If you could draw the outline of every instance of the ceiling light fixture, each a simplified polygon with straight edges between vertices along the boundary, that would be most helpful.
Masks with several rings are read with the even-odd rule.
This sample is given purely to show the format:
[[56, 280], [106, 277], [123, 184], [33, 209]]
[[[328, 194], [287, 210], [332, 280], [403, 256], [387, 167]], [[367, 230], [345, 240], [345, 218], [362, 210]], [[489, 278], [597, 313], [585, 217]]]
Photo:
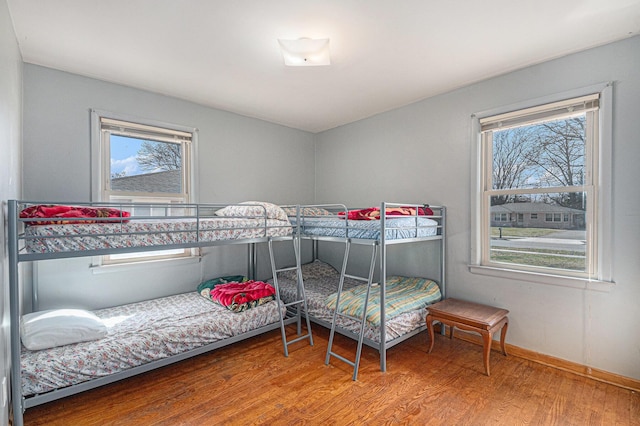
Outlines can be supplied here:
[[290, 66], [323, 66], [330, 65], [329, 39], [319, 39], [301, 38], [293, 40], [278, 39], [283, 56], [285, 65]]

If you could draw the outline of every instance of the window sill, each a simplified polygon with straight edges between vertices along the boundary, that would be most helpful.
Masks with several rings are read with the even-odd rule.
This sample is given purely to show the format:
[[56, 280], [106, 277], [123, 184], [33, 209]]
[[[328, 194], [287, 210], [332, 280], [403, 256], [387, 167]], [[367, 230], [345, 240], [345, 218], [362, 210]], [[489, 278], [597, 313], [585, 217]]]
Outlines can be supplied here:
[[130, 271], [142, 268], [147, 268], [152, 264], [161, 267], [171, 267], [194, 264], [200, 262], [202, 256], [192, 256], [173, 259], [162, 259], [125, 263], [110, 264], [106, 265], [95, 264], [89, 267], [93, 274], [98, 274]]
[[595, 280], [591, 280], [583, 278], [572, 277], [532, 272], [485, 266], [477, 265], [469, 265], [469, 272], [476, 274], [496, 277], [531, 282], [541, 284], [552, 285], [580, 289], [602, 292], [610, 292], [615, 285], [614, 282]]

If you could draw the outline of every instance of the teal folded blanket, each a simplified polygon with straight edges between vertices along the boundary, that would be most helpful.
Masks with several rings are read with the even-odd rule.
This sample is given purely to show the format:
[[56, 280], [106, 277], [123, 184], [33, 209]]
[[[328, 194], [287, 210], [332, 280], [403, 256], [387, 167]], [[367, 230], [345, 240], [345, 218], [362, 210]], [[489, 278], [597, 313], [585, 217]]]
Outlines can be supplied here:
[[[412, 277], [393, 276], [387, 278], [385, 297], [385, 319], [391, 319], [403, 313], [423, 308], [440, 300], [441, 294], [438, 284], [429, 279]], [[342, 292], [340, 298], [340, 312], [356, 318], [362, 318], [367, 287], [366, 284]], [[370, 324], [376, 327], [380, 325], [380, 285], [372, 285], [369, 297], [366, 319]], [[335, 311], [337, 292], [327, 297], [326, 302], [328, 308]]]

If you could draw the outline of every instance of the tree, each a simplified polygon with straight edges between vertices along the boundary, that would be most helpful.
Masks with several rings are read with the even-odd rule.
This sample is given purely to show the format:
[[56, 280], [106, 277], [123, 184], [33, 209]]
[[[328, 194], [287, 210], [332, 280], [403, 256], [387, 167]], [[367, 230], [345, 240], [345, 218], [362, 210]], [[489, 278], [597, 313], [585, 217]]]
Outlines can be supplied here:
[[[527, 185], [527, 182], [531, 175], [529, 164], [529, 152], [531, 148], [529, 129], [525, 126], [493, 132], [493, 189], [502, 189], [521, 188]], [[491, 205], [500, 205], [515, 201], [514, 196], [510, 195], [501, 195], [492, 197]]]
[[[528, 154], [528, 161], [540, 169], [540, 183], [544, 186], [581, 186], [584, 182], [585, 142], [585, 116], [576, 117], [552, 121], [535, 126], [535, 138]], [[567, 207], [579, 209], [584, 209], [582, 195], [577, 192], [569, 192], [550, 197], [558, 204]]]
[[181, 144], [166, 142], [144, 141], [137, 153], [137, 162], [143, 170], [150, 171], [162, 171], [179, 170], [182, 168], [181, 155]]
[[[585, 139], [585, 115], [524, 126], [493, 131], [493, 189], [562, 187], [579, 186], [584, 183]], [[578, 191], [545, 195], [544, 199], [550, 203], [577, 209], [584, 209], [582, 193]], [[530, 195], [528, 198], [521, 195], [500, 195], [492, 197], [491, 205], [499, 205], [513, 202], [530, 201], [541, 196]]]

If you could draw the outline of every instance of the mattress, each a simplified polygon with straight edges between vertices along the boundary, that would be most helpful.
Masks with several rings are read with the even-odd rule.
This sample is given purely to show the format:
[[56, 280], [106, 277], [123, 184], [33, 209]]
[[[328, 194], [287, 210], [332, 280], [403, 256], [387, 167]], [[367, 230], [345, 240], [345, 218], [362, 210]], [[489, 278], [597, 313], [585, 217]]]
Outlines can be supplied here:
[[238, 313], [232, 312], [206, 299], [195, 292], [191, 292], [162, 298], [94, 311], [97, 316], [107, 325], [108, 335], [103, 339], [35, 351], [22, 348], [21, 358], [22, 378], [22, 395], [27, 396], [42, 393], [116, 373], [138, 366], [175, 355], [235, 336], [279, 321], [278, 305], [275, 301]]
[[26, 227], [24, 237], [26, 253], [51, 253], [153, 246], [250, 239], [290, 235], [292, 231], [290, 221], [272, 219], [240, 218], [207, 218], [198, 220], [193, 219], [133, 220], [123, 223], [62, 224], [31, 226]]
[[[333, 322], [333, 311], [327, 307], [327, 298], [337, 291], [340, 277], [340, 273], [333, 267], [321, 261], [317, 260], [311, 263], [302, 265], [302, 269], [305, 291], [309, 313], [312, 318], [331, 323]], [[391, 341], [425, 325], [427, 310], [426, 306], [400, 314], [392, 319], [386, 318], [386, 342]], [[297, 281], [296, 277], [297, 271], [283, 271], [277, 275], [281, 299], [286, 303], [297, 300]], [[358, 334], [360, 330], [360, 322], [339, 316], [337, 316], [337, 325], [342, 328]], [[365, 338], [380, 344], [380, 326], [374, 326], [367, 322], [365, 329]], [[343, 291], [362, 285], [363, 282], [346, 277], [343, 286]], [[436, 301], [441, 298], [437, 296]]]
[[[376, 240], [381, 238], [382, 233], [380, 220], [345, 220], [338, 217], [307, 217], [300, 219], [302, 235]], [[426, 217], [412, 216], [411, 217], [389, 218], [385, 219], [385, 239], [390, 240], [427, 237], [437, 235], [438, 223], [434, 220]], [[295, 218], [290, 218], [292, 224], [296, 224]]]

